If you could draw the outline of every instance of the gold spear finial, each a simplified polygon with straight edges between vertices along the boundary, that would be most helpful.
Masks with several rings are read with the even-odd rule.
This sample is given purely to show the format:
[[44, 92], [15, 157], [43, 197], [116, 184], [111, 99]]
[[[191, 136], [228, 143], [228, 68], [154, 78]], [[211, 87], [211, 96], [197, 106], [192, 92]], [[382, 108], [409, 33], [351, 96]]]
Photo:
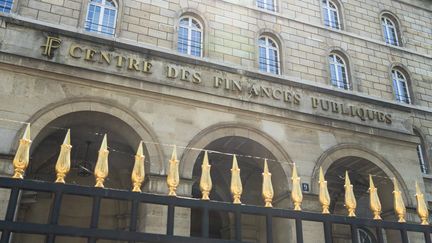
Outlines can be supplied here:
[[100, 149], [98, 154], [98, 158], [95, 166], [94, 175], [95, 173], [96, 182], [95, 187], [105, 188], [103, 182], [104, 184], [105, 179], [108, 175], [109, 171], [108, 162], [108, 156], [109, 152], [107, 146], [107, 135], [105, 134], [102, 141]]
[[348, 171], [346, 171], [345, 178], [345, 186], [344, 184], [345, 192], [345, 207], [347, 208], [348, 212], [348, 217], [356, 217], [355, 213], [356, 207], [356, 199], [353, 190], [353, 184], [352, 186], [349, 178]]
[[169, 169], [167, 179], [167, 183], [169, 191], [169, 196], [177, 196], [176, 191], [177, 188], [179, 184], [180, 179], [179, 176], [179, 161], [177, 158], [177, 154], [176, 147], [174, 144], [172, 155], [170, 160], [169, 161]]
[[71, 149], [72, 147], [70, 143], [70, 129], [68, 129], [68, 130], [62, 145], [61, 144], [60, 152], [55, 168], [56, 169], [57, 177], [55, 183], [65, 183], [65, 178], [70, 169], [71, 163]]
[[240, 174], [240, 170], [238, 166], [237, 160], [235, 155], [234, 154], [233, 159], [231, 171], [231, 185], [230, 187], [231, 193], [233, 197], [233, 203], [236, 204], [241, 204], [241, 200], [240, 200], [243, 188], [242, 189], [242, 184]]
[[133, 187], [132, 191], [135, 192], [141, 192], [141, 185], [145, 178], [145, 170], [144, 163], [145, 157], [143, 151], [143, 145], [142, 141], [140, 141], [135, 157], [135, 161], [131, 176]]
[[421, 224], [424, 225], [429, 225], [428, 219], [429, 215], [428, 209], [424, 198], [424, 194], [422, 193], [418, 184], [416, 180], [415, 187], [416, 185], [416, 194], [415, 194], [417, 201], [417, 212], [421, 220]]
[[375, 186], [371, 175], [369, 175], [370, 187], [369, 186], [370, 200], [370, 208], [373, 213], [374, 217], [374, 220], [382, 220], [382, 218], [380, 216], [382, 209], [379, 197], [377, 192], [377, 188]]
[[262, 194], [263, 197], [265, 202], [265, 207], [272, 207], [272, 201], [274, 194], [273, 186], [272, 185], [271, 174], [269, 171], [267, 159], [265, 159], [264, 162], [264, 169], [262, 175], [263, 175]]
[[208, 153], [209, 152], [205, 151], [203, 160], [202, 165], [202, 172], [200, 180], [200, 187], [202, 194], [202, 200], [210, 200], [209, 195], [212, 188], [212, 183], [210, 171], [211, 167], [210, 163], [209, 165]]
[[320, 167], [319, 178], [319, 200], [321, 204], [323, 209], [322, 213], [325, 214], [330, 214], [329, 209], [329, 208], [331, 201], [327, 186], [327, 180], [326, 182], [324, 176], [323, 172], [322, 167]]
[[393, 178], [394, 189], [393, 193], [394, 197], [394, 210], [398, 217], [398, 221], [399, 223], [403, 223], [406, 222], [405, 218], [406, 214], [406, 210], [404, 202], [402, 196], [402, 194], [398, 186], [398, 184], [396, 178]]
[[28, 166], [29, 162], [30, 150], [30, 146], [32, 142], [31, 140], [30, 133], [30, 124], [27, 124], [23, 137], [20, 139], [19, 144], [17, 151], [13, 160], [14, 172], [14, 176], [13, 174], [12, 178], [19, 179], [23, 179], [24, 174], [26, 169]]
[[299, 211], [301, 211], [301, 206], [303, 198], [300, 180], [300, 176], [299, 178], [297, 171], [296, 166], [297, 165], [293, 164], [292, 177], [292, 186], [291, 197], [294, 204], [294, 210]]

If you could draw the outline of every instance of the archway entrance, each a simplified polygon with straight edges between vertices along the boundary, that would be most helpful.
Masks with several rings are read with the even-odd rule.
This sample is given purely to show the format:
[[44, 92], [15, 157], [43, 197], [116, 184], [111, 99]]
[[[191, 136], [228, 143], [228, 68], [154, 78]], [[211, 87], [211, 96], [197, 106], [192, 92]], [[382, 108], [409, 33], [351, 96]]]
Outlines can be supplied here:
[[[272, 178], [275, 195], [275, 198], [288, 190], [287, 177], [284, 171], [272, 152], [258, 142], [248, 138], [237, 136], [227, 136], [215, 140], [209, 143], [204, 149], [209, 150], [209, 159], [212, 166], [211, 170], [211, 174], [213, 182], [213, 188], [210, 197], [214, 200], [232, 202], [232, 198], [230, 192], [230, 185], [232, 161], [232, 156], [229, 154], [236, 154], [241, 172], [241, 176], [243, 187], [243, 193], [241, 199], [242, 203], [250, 205], [264, 205], [263, 200], [261, 195], [262, 177], [264, 158], [268, 158], [269, 168], [272, 174]], [[234, 237], [232, 215], [224, 212], [214, 212], [210, 211], [210, 237], [214, 238], [233, 239]], [[251, 215], [242, 215], [242, 240], [250, 242], [265, 242], [265, 220]], [[194, 165], [193, 174], [195, 181], [192, 190], [193, 197], [200, 198], [201, 194], [199, 187], [199, 180], [201, 173], [201, 165], [204, 154], [202, 151], [197, 158]], [[192, 210], [191, 215], [191, 235], [196, 236], [201, 234], [201, 211]], [[286, 234], [287, 227], [284, 232], [275, 232], [275, 234]], [[217, 151], [223, 153], [212, 152], [210, 151]]]
[[[382, 207], [382, 213], [381, 217], [386, 220], [396, 220], [393, 211], [393, 183], [387, 174], [380, 168], [368, 160], [360, 157], [351, 156], [347, 156], [334, 161], [328, 169], [325, 176], [328, 183], [328, 188], [332, 202], [329, 210], [334, 214], [347, 215], [347, 212], [344, 206], [344, 197], [345, 193], [344, 189], [345, 175], [345, 171], [348, 171], [350, 179], [354, 189], [354, 193], [357, 201], [357, 206], [356, 213], [357, 217], [370, 218], [374, 218], [369, 208], [369, 195], [368, 191], [369, 185], [369, 175], [372, 175], [375, 185], [378, 189], [378, 193]], [[333, 225], [333, 234], [335, 242], [350, 242], [351, 232], [349, 227], [342, 225]], [[376, 232], [372, 229], [365, 227], [358, 230], [359, 239], [359, 243], [372, 243], [376, 242]], [[396, 236], [391, 232], [385, 232], [384, 236], [388, 240]]]
[[[141, 138], [132, 128], [120, 119], [108, 114], [99, 112], [81, 111], [67, 114], [56, 119], [43, 128], [33, 142], [29, 167], [25, 178], [54, 182], [55, 178], [55, 166], [62, 142], [69, 127], [71, 131], [71, 142], [72, 146], [71, 161], [71, 170], [66, 179], [66, 183], [90, 186], [94, 186], [95, 182], [93, 172], [101, 142], [105, 133], [108, 137], [109, 157], [109, 175], [105, 182], [105, 187], [120, 189], [131, 189], [130, 174], [132, 170], [136, 148]], [[52, 201], [52, 195], [40, 193], [26, 192], [22, 194], [20, 206], [18, 212], [18, 219], [28, 222], [46, 223]], [[90, 224], [92, 201], [86, 198], [69, 195], [64, 195], [59, 220], [60, 225], [80, 226]], [[103, 200], [101, 206], [101, 217], [99, 222], [100, 228], [123, 229], [127, 227], [130, 209], [128, 204], [117, 201]], [[39, 238], [34, 236], [16, 235], [14, 242], [24, 243], [29, 242], [33, 243], [44, 242], [44, 237]], [[58, 237], [57, 241], [67, 243], [82, 242], [76, 239], [70, 240], [66, 238]], [[146, 159], [150, 156], [145, 148]]]

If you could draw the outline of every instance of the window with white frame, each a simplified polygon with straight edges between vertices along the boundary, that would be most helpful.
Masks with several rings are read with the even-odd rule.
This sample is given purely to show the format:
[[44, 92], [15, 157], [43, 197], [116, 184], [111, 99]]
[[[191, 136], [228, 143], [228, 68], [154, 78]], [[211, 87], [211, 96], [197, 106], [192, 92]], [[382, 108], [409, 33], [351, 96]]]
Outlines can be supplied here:
[[258, 7], [264, 9], [271, 11], [276, 11], [276, 9], [275, 0], [257, 0], [257, 2], [256, 2]]
[[329, 27], [336, 29], [341, 29], [341, 24], [340, 19], [338, 6], [332, 1], [328, 0], [322, 0], [322, 4], [323, 10], [322, 8], [324, 20], [324, 24]]
[[279, 49], [278, 45], [275, 40], [268, 36], [261, 36], [259, 39], [259, 70], [263, 72], [267, 72], [275, 74], [280, 74], [280, 64]]
[[13, 0], [0, 0], [0, 12], [9, 13], [11, 12], [13, 4]]
[[427, 174], [429, 171], [428, 163], [427, 162], [425, 146], [424, 142], [421, 136], [417, 130], [414, 130], [414, 134], [418, 137], [420, 138], [420, 144], [417, 145], [417, 154], [419, 162], [420, 169], [422, 173]]
[[195, 18], [188, 16], [180, 19], [179, 25], [178, 38], [178, 52], [186, 54], [201, 57], [202, 55], [203, 28], [201, 23]]
[[382, 16], [381, 20], [383, 32], [383, 35], [386, 43], [389, 44], [397, 46], [401, 45], [399, 43], [398, 32], [398, 28], [395, 22], [390, 17], [386, 16]]
[[90, 0], [89, 2], [85, 26], [85, 30], [91, 32], [96, 32], [109, 35], [115, 35], [115, 30], [116, 25], [117, 11], [118, 7], [116, 2], [112, 0]]
[[410, 104], [411, 102], [410, 96], [408, 88], [407, 79], [405, 75], [399, 70], [397, 69], [393, 69], [392, 72], [393, 87], [395, 96], [395, 99], [399, 102]]
[[331, 84], [336, 87], [347, 90], [350, 89], [348, 77], [348, 74], [346, 62], [340, 55], [333, 53], [329, 55], [330, 74]]

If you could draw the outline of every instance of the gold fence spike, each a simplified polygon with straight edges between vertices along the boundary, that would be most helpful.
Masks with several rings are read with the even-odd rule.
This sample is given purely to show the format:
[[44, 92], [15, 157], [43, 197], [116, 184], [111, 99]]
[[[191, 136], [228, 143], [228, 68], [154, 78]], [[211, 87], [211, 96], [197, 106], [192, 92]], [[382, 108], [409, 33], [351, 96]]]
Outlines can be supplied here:
[[23, 137], [20, 139], [19, 144], [17, 151], [13, 160], [14, 172], [14, 176], [13, 174], [12, 178], [20, 179], [23, 179], [25, 171], [29, 164], [30, 148], [31, 142], [32, 144], [30, 133], [30, 124], [27, 124]]
[[272, 187], [271, 173], [269, 172], [267, 160], [266, 158], [264, 161], [264, 170], [262, 174], [263, 175], [262, 194], [263, 197], [265, 202], [265, 207], [272, 207], [272, 202], [274, 194], [273, 185]]
[[171, 158], [169, 161], [169, 169], [167, 177], [167, 183], [169, 191], [169, 196], [177, 196], [176, 191], [177, 188], [179, 184], [180, 179], [179, 178], [179, 161], [177, 158], [177, 154], [176, 147], [174, 144], [174, 146]]
[[231, 171], [231, 183], [230, 187], [231, 193], [233, 197], [233, 203], [236, 204], [241, 204], [241, 199], [240, 201], [241, 195], [243, 190], [242, 185], [240, 174], [240, 170], [238, 166], [237, 160], [235, 155], [234, 154], [233, 159]]
[[369, 175], [370, 187], [369, 186], [370, 200], [370, 208], [374, 216], [374, 220], [382, 220], [381, 216], [380, 215], [382, 211], [382, 208], [378, 194], [377, 189], [375, 186], [371, 175]]
[[429, 218], [429, 214], [427, 206], [424, 198], [424, 194], [421, 191], [419, 186], [417, 182], [415, 183], [416, 189], [416, 196], [415, 194], [417, 201], [417, 213], [421, 220], [421, 224], [424, 225], [429, 225], [428, 218]]
[[319, 200], [321, 204], [323, 209], [322, 214], [330, 214], [329, 210], [330, 202], [331, 204], [331, 199], [328, 191], [327, 182], [325, 180], [323, 172], [322, 167], [320, 167], [319, 178]]
[[209, 165], [208, 153], [209, 152], [205, 151], [203, 160], [202, 165], [202, 172], [200, 180], [200, 187], [202, 194], [202, 200], [210, 200], [209, 195], [212, 188], [212, 183], [210, 171], [211, 167], [210, 163]]
[[131, 176], [133, 187], [132, 191], [135, 192], [141, 192], [141, 185], [145, 178], [145, 168], [144, 163], [145, 157], [143, 151], [143, 145], [142, 141], [140, 141], [135, 157], [135, 161]]
[[398, 221], [399, 223], [403, 223], [406, 222], [405, 218], [406, 214], [406, 210], [404, 202], [402, 196], [402, 194], [398, 186], [398, 184], [396, 178], [393, 178], [394, 189], [393, 193], [394, 197], [394, 208], [395, 212], [398, 217]]
[[348, 212], [348, 217], [356, 217], [355, 212], [357, 204], [356, 203], [356, 199], [353, 190], [353, 184], [352, 186], [349, 178], [348, 171], [346, 171], [345, 178], [345, 186], [344, 184], [345, 192], [345, 207], [347, 208]]
[[299, 178], [297, 171], [295, 163], [293, 166], [292, 177], [292, 185], [291, 198], [294, 204], [294, 210], [299, 211], [301, 211], [301, 205], [303, 198], [300, 180], [300, 176]]
[[55, 167], [57, 177], [55, 183], [65, 183], [65, 178], [67, 174], [70, 170], [71, 164], [71, 151], [72, 147], [70, 143], [70, 129], [68, 129], [67, 133], [63, 142], [60, 149], [60, 153], [57, 161]]
[[107, 145], [107, 135], [105, 134], [98, 154], [98, 158], [96, 163], [94, 172], [96, 180], [95, 188], [96, 187], [104, 188], [104, 184], [105, 179], [108, 175], [109, 171], [108, 162], [108, 155], [109, 153]]

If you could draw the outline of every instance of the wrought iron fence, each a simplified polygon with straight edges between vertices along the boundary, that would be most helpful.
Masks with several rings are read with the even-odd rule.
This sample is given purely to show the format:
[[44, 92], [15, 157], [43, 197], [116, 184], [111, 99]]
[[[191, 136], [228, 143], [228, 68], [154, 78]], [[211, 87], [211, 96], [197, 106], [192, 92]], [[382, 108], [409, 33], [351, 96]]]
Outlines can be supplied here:
[[[57, 176], [56, 183], [28, 180], [24, 180], [23, 176], [29, 162], [30, 141], [30, 126], [27, 127], [13, 161], [14, 169], [13, 178], [0, 178], [0, 189], [11, 189], [5, 218], [0, 221], [0, 229], [2, 233], [0, 243], [9, 243], [12, 233], [34, 234], [46, 236], [46, 243], [54, 243], [57, 236], [63, 236], [87, 238], [89, 243], [94, 243], [99, 239], [134, 242], [197, 243], [205, 242], [212, 243], [229, 243], [244, 242], [242, 236], [242, 215], [249, 215], [261, 216], [265, 218], [266, 243], [273, 243], [273, 223], [275, 219], [290, 219], [295, 221], [295, 237], [297, 243], [304, 243], [304, 237], [303, 222], [308, 221], [320, 223], [323, 228], [325, 243], [333, 243], [333, 225], [344, 225], [351, 228], [351, 243], [359, 243], [359, 228], [366, 227], [374, 229], [378, 243], [384, 243], [384, 230], [399, 231], [401, 243], [409, 243], [408, 232], [415, 232], [423, 234], [424, 242], [431, 243], [431, 237], [432, 229], [428, 221], [429, 212], [425, 200], [424, 195], [416, 183], [417, 211], [421, 220], [421, 224], [405, 223], [406, 209], [396, 179], [394, 183], [394, 209], [398, 217], [398, 222], [386, 221], [381, 219], [381, 206], [377, 192], [371, 176], [369, 188], [370, 196], [370, 206], [374, 219], [355, 217], [356, 201], [351, 183], [347, 171], [345, 177], [345, 204], [349, 216], [332, 215], [329, 211], [330, 199], [322, 169], [319, 176], [319, 200], [323, 209], [322, 213], [304, 212], [301, 208], [303, 198], [300, 184], [300, 179], [294, 164], [291, 178], [292, 182], [291, 197], [295, 210], [272, 208], [273, 189], [266, 160], [264, 164], [262, 193], [266, 207], [241, 204], [240, 199], [242, 192], [242, 186], [237, 159], [233, 155], [233, 165], [231, 171], [231, 192], [233, 196], [233, 203], [212, 201], [208, 198], [211, 188], [210, 167], [206, 152], [203, 161], [203, 167], [200, 185], [203, 195], [203, 199], [183, 198], [176, 196], [176, 189], [179, 184], [178, 162], [175, 146], [169, 164], [167, 179], [168, 195], [158, 195], [141, 192], [141, 186], [144, 179], [144, 159], [142, 142], [138, 148], [132, 173], [132, 191], [109, 189], [104, 188], [104, 181], [108, 174], [108, 160], [107, 137], [103, 139], [95, 169], [95, 175], [96, 183], [95, 187], [66, 184], [65, 177], [70, 168], [70, 133], [68, 132], [61, 148], [59, 158], [55, 167]], [[38, 223], [17, 221], [15, 217], [19, 203], [19, 195], [25, 191], [46, 193], [53, 194], [47, 223]], [[60, 211], [63, 200], [66, 195], [73, 195], [92, 199], [91, 222], [86, 227], [59, 225]], [[99, 227], [101, 202], [106, 199], [128, 202], [131, 206], [128, 230], [104, 229]], [[138, 211], [140, 204], [153, 204], [167, 207], [165, 233], [159, 234], [141, 232], [137, 231]], [[192, 209], [201, 211], [201, 234], [198, 238], [174, 235], [174, 220], [176, 208]], [[232, 240], [218, 239], [209, 238], [209, 211], [218, 211], [230, 213], [234, 216], [234, 236]]]

